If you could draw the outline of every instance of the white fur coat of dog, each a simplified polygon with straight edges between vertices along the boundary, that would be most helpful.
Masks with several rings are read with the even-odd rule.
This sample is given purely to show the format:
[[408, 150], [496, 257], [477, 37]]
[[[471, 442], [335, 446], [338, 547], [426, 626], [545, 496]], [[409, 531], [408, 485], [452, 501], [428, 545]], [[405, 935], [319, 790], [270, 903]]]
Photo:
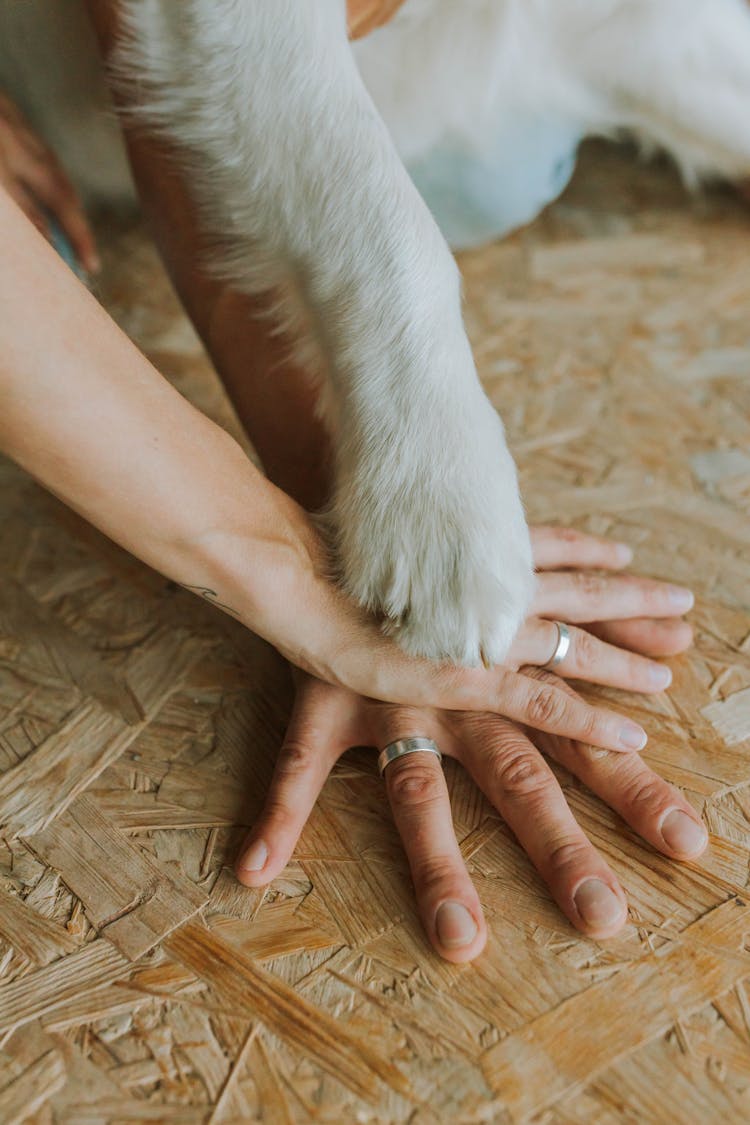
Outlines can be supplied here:
[[321, 383], [325, 413], [336, 443], [336, 487], [329, 517], [344, 583], [358, 601], [381, 615], [387, 626], [411, 652], [466, 663], [501, 661], [530, 603], [533, 578], [528, 533], [501, 421], [481, 390], [462, 320], [459, 276], [447, 242], [469, 245], [527, 221], [565, 185], [580, 137], [627, 130], [644, 144], [672, 151], [687, 177], [746, 177], [750, 170], [750, 9], [744, 0], [409, 0], [391, 22], [354, 46], [347, 39], [344, 0], [126, 0], [126, 33], [117, 60], [118, 77], [134, 90], [135, 112], [180, 149], [215, 247], [212, 267], [246, 293], [275, 292], [281, 317], [304, 342], [304, 358]]

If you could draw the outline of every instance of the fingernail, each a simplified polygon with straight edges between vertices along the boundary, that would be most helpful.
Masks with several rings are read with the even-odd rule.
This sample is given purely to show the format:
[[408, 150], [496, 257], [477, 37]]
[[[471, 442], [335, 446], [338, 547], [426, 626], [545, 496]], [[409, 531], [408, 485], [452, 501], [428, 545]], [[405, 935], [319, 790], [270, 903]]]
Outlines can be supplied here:
[[665, 665], [655, 663], [650, 665], [649, 670], [649, 679], [652, 686], [658, 690], [662, 690], [668, 687], [672, 681], [672, 673], [669, 667]]
[[604, 882], [596, 878], [589, 878], [580, 885], [574, 896], [574, 901], [578, 911], [584, 921], [592, 925], [606, 925], [614, 923], [623, 915], [623, 903]]
[[461, 904], [449, 901], [442, 904], [437, 912], [436, 919], [436, 931], [441, 945], [446, 948], [454, 948], [466, 946], [475, 938], [478, 930], [477, 924], [469, 911]]
[[687, 814], [677, 809], [673, 809], [664, 818], [661, 825], [661, 833], [664, 840], [670, 849], [682, 854], [691, 855], [698, 853], [705, 845], [707, 841], [707, 833], [703, 824], [695, 820]]
[[256, 840], [244, 854], [238, 864], [241, 869], [256, 872], [261, 870], [264, 866], [268, 857], [268, 850], [264, 840]]
[[647, 739], [646, 732], [637, 724], [629, 720], [623, 723], [620, 732], [620, 741], [621, 745], [629, 749], [640, 750], [646, 745]]
[[616, 554], [617, 560], [620, 564], [625, 565], [632, 561], [634, 553], [631, 547], [624, 543], [618, 543], [616, 546]]
[[694, 604], [694, 594], [688, 589], [676, 586], [669, 586], [668, 593], [669, 601], [674, 607], [682, 612], [686, 612], [692, 608]]

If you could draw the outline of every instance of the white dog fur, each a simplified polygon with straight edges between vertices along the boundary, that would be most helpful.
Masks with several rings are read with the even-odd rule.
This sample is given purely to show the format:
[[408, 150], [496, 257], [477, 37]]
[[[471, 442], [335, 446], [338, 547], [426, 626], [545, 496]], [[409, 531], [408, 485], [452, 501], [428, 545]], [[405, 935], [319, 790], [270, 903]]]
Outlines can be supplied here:
[[444, 236], [413, 182], [417, 182], [454, 244], [496, 235], [529, 219], [561, 189], [572, 167], [579, 138], [627, 129], [645, 144], [671, 150], [689, 180], [705, 176], [739, 178], [750, 174], [750, 6], [739, 0], [408, 0], [390, 24], [353, 46], [347, 40], [343, 0], [130, 0], [117, 71], [137, 91], [136, 112], [181, 149], [215, 245], [214, 268], [245, 292], [276, 291], [281, 315], [306, 341], [306, 358], [321, 379], [337, 454], [336, 489], [330, 519], [345, 585], [360, 602], [378, 613], [410, 652], [467, 663], [501, 661], [531, 601], [533, 577], [528, 534], [501, 422], [481, 389], [462, 322], [459, 277]]

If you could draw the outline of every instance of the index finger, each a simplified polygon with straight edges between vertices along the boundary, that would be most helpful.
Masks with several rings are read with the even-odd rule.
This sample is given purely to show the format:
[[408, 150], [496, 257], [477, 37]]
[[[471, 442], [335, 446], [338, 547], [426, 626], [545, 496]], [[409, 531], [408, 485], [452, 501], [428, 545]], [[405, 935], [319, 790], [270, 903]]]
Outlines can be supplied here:
[[393, 645], [391, 658], [369, 668], [366, 678], [352, 677], [346, 685], [352, 690], [381, 699], [416, 706], [429, 706], [448, 710], [492, 712], [544, 732], [584, 741], [601, 748], [622, 752], [643, 750], [648, 737], [640, 725], [615, 712], [588, 704], [582, 698], [570, 696], [556, 686], [504, 668], [470, 669], [432, 665], [425, 661], [410, 660]]

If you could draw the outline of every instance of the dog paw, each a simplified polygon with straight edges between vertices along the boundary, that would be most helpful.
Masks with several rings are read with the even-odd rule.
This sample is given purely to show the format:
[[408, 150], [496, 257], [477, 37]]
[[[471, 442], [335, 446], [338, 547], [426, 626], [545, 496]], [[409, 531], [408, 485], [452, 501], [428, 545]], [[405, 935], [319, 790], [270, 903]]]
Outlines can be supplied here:
[[384, 627], [410, 654], [467, 665], [502, 662], [529, 608], [535, 584], [529, 537], [518, 489], [515, 467], [505, 444], [502, 423], [483, 395], [479, 409], [464, 412], [462, 422], [444, 418], [442, 427], [424, 418], [421, 430], [433, 435], [427, 444], [419, 438], [419, 428], [413, 426], [389, 440], [389, 455], [384, 455], [382, 444], [359, 458], [353, 471], [340, 478], [334, 518], [345, 587], [358, 602], [381, 617]]

